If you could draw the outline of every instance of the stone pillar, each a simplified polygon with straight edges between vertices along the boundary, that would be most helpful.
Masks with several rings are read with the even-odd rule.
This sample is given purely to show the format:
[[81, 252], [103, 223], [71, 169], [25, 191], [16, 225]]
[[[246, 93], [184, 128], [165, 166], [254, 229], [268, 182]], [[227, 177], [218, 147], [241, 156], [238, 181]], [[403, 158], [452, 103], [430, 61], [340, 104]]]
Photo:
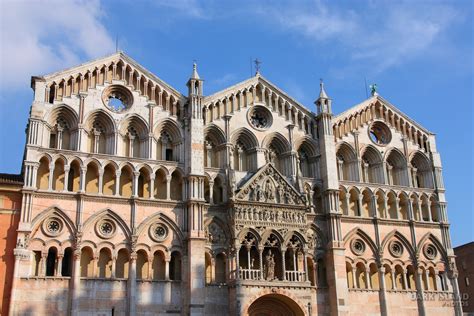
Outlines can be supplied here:
[[368, 289], [372, 289], [371, 282], [371, 280], [369, 276], [370, 274], [370, 269], [368, 268], [366, 268], [365, 273], [365, 278], [366, 288]]
[[154, 189], [155, 175], [153, 172], [150, 176], [149, 181], [149, 197], [150, 199], [154, 199]]
[[115, 174], [115, 196], [119, 196], [120, 194], [120, 181], [121, 171], [119, 170], [117, 170]]
[[285, 281], [286, 279], [286, 268], [285, 264], [286, 266], [285, 259], [286, 249], [282, 249], [281, 254], [282, 252], [282, 281]]
[[132, 196], [134, 197], [138, 197], [138, 179], [140, 175], [140, 172], [136, 171], [134, 171], [133, 174], [133, 185], [132, 187], [133, 191]]
[[423, 273], [421, 269], [416, 267], [415, 272], [415, 282], [417, 295], [418, 313], [421, 316], [427, 315], [426, 314], [426, 313], [423, 296], [424, 296], [424, 292], [422, 282], [421, 273]]
[[81, 167], [80, 172], [80, 187], [79, 192], [83, 193], [84, 191], [85, 193], [85, 185], [87, 169], [86, 167]]
[[70, 302], [69, 307], [70, 305], [70, 313], [72, 316], [79, 315], [79, 300], [81, 296], [80, 281], [81, 269], [80, 264], [81, 252], [80, 247], [76, 246], [76, 248], [73, 253], [73, 261], [72, 274], [70, 284], [70, 297], [69, 295]]
[[209, 203], [212, 205], [214, 204], [213, 199], [213, 189], [214, 181], [209, 181], [209, 199], [210, 199]]
[[59, 253], [56, 262], [56, 267], [55, 276], [57, 277], [61, 277], [62, 275], [62, 267], [63, 255]]
[[259, 253], [259, 259], [260, 275], [260, 279], [265, 279], [264, 273], [263, 260], [263, 253], [264, 249], [263, 247], [259, 247], [258, 249]]
[[129, 311], [128, 315], [132, 316], [136, 315], [136, 294], [137, 290], [136, 281], [136, 264], [137, 254], [134, 250], [130, 255], [129, 273], [128, 278], [128, 303]]
[[103, 194], [103, 178], [104, 170], [102, 167], [99, 171], [98, 188], [98, 194], [101, 195]]
[[54, 168], [54, 164], [52, 161], [49, 166], [49, 170], [48, 187], [48, 191], [51, 191], [52, 189], [53, 182]]
[[65, 165], [64, 168], [64, 186], [63, 190], [64, 192], [68, 192], [69, 175], [70, 167], [69, 165]]
[[170, 184], [172, 176], [171, 175], [167, 175], [166, 178], [166, 198], [167, 200], [171, 200], [170, 195]]

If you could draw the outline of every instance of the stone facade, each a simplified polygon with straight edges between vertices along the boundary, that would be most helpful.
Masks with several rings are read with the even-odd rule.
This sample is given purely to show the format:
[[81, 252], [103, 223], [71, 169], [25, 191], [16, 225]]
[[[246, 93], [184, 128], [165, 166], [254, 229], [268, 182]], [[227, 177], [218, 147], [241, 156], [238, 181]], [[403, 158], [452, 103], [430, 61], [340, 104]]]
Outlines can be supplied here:
[[461, 295], [461, 300], [463, 312], [469, 315], [474, 315], [474, 267], [472, 263], [474, 260], [474, 242], [471, 242], [454, 248], [454, 252], [456, 257], [457, 266], [459, 271], [459, 288]]
[[314, 114], [258, 73], [254, 77], [206, 97], [195, 65], [187, 84], [188, 92], [185, 96], [121, 52], [64, 71], [32, 79], [34, 98], [28, 124], [24, 166], [23, 199], [16, 248], [10, 315], [153, 315], [170, 314], [193, 315], [333, 315], [460, 314], [454, 257], [450, 240], [440, 158], [433, 135], [377, 94], [339, 115], [334, 115], [322, 83]]

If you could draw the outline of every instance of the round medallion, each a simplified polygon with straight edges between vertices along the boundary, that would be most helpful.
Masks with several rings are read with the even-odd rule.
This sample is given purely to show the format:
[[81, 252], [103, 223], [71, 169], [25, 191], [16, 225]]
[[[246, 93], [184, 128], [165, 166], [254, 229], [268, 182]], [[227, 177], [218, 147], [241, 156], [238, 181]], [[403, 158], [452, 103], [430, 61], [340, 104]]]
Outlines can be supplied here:
[[427, 258], [431, 260], [435, 259], [437, 255], [437, 251], [435, 247], [431, 244], [424, 246], [424, 253], [426, 257]]
[[249, 122], [250, 125], [254, 128], [258, 130], [265, 130], [269, 128], [272, 124], [273, 120], [271, 112], [266, 107], [259, 105], [255, 105], [248, 110], [247, 114], [247, 118]]
[[102, 96], [102, 100], [105, 106], [110, 110], [117, 113], [120, 113], [125, 111], [131, 107], [133, 103], [133, 96], [131, 92], [126, 87], [119, 85], [110, 85], [103, 91]]
[[116, 229], [115, 223], [112, 220], [108, 219], [103, 219], [98, 222], [96, 226], [96, 231], [98, 235], [102, 238], [107, 239], [112, 237], [115, 235]]
[[165, 225], [160, 223], [156, 223], [156, 224], [150, 226], [150, 237], [156, 241], [160, 242], [166, 239], [168, 235], [168, 229]]
[[45, 234], [49, 236], [54, 236], [52, 237], [59, 235], [62, 231], [63, 226], [63, 222], [58, 218], [57, 217], [53, 217], [46, 220], [43, 225], [43, 230]]
[[369, 137], [373, 143], [380, 146], [384, 146], [390, 143], [391, 139], [391, 132], [388, 126], [384, 123], [380, 121], [376, 121], [370, 125], [368, 130], [369, 136]]
[[404, 249], [402, 244], [398, 241], [392, 241], [389, 245], [389, 251], [392, 256], [397, 257], [401, 257]]
[[362, 255], [365, 251], [365, 249], [366, 247], [364, 242], [360, 239], [356, 239], [352, 241], [351, 248], [354, 254], [358, 255]]

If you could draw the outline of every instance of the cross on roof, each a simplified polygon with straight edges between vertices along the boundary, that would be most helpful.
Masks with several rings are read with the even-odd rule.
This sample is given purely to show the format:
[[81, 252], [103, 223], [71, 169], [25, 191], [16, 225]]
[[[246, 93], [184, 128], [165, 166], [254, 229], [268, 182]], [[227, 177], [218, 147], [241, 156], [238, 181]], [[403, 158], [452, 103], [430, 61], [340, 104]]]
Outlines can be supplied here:
[[262, 64], [262, 63], [258, 58], [254, 60], [256, 70], [256, 74], [258, 74], [260, 71], [260, 64]]

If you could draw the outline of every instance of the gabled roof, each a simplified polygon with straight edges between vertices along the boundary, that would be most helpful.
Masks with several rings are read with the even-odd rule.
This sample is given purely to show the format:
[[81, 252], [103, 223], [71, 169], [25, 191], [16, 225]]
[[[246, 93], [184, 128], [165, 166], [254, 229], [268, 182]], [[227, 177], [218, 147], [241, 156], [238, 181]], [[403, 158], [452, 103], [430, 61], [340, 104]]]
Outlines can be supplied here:
[[203, 101], [204, 103], [208, 103], [219, 100], [223, 99], [233, 94], [237, 91], [260, 83], [270, 88], [277, 93], [284, 99], [296, 106], [303, 112], [304, 112], [308, 115], [312, 115], [315, 116], [315, 113], [310, 110], [302, 104], [300, 103], [288, 94], [279, 88], [274, 84], [259, 73], [256, 74], [256, 75], [246, 80], [242, 81], [222, 90], [215, 92], [215, 93], [205, 97]]
[[117, 62], [120, 60], [126, 64], [131, 66], [157, 84], [169, 90], [181, 98], [187, 97], [183, 95], [177, 90], [157, 76], [148, 70], [122, 51], [121, 51], [99, 58], [95, 59], [79, 65], [42, 76], [35, 76], [31, 79], [35, 80], [37, 79], [41, 80], [52, 81], [60, 79], [67, 78], [76, 74], [81, 71], [91, 69], [91, 70], [100, 65], [106, 65], [112, 62]]
[[395, 113], [414, 126], [422, 131], [427, 134], [434, 134], [428, 130], [420, 124], [411, 118], [391, 103], [379, 95], [375, 95], [354, 106], [343, 112], [337, 115], [333, 119], [334, 125], [347, 118], [358, 113], [365, 109], [369, 106], [379, 102], [389, 108]]
[[268, 163], [262, 167], [252, 176], [246, 181], [240, 185], [236, 192], [236, 197], [238, 200], [273, 203], [283, 203], [304, 206], [305, 202], [304, 198], [292, 184], [276, 169], [272, 163]]

